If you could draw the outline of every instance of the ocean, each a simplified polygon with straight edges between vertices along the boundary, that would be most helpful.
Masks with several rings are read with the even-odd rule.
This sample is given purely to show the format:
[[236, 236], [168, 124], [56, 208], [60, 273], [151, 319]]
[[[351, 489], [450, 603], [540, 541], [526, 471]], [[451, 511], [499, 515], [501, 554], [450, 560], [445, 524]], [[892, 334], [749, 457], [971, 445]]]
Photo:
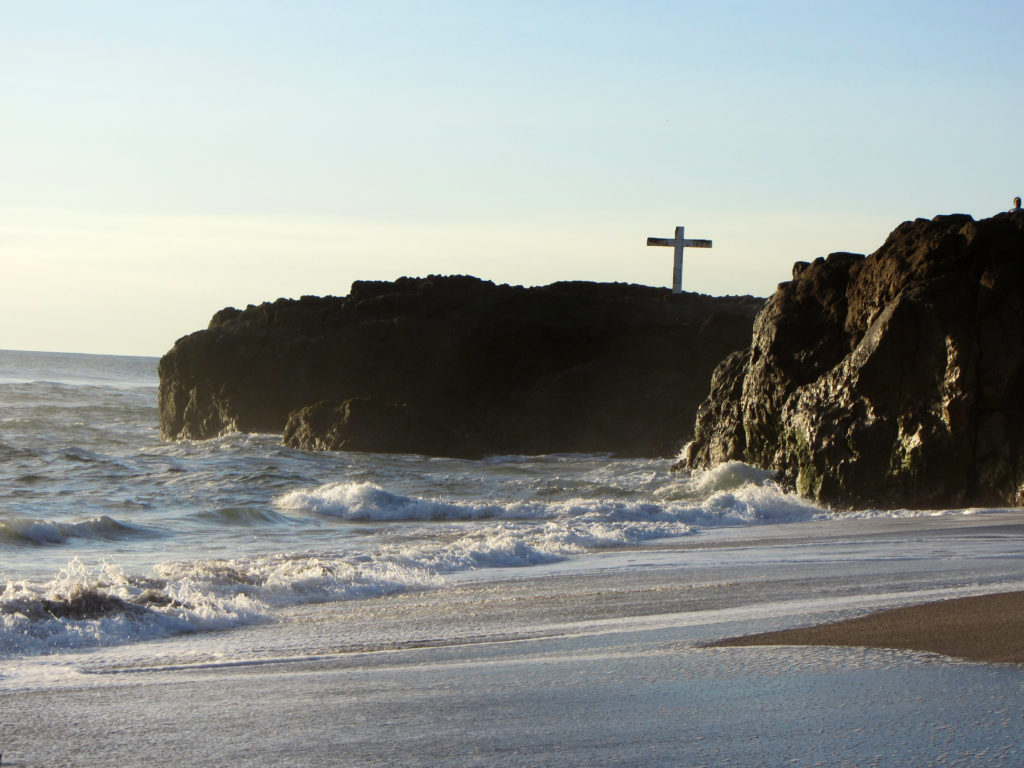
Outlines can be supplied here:
[[[250, 708], [255, 725], [244, 748], [225, 735], [219, 719], [229, 709], [174, 721], [196, 732], [174, 749], [197, 752], [185, 764], [249, 764], [254, 750], [292, 764], [392, 765], [678, 765], [685, 746], [694, 764], [747, 765], [758, 718], [735, 670], [776, 679], [782, 668], [812, 676], [844, 668], [850, 675], [849, 700], [880, 706], [864, 681], [884, 679], [899, 687], [924, 669], [927, 688], [970, 680], [971, 716], [945, 718], [946, 730], [893, 735], [912, 726], [878, 711], [909, 764], [946, 755], [948, 764], [1013, 765], [1024, 741], [1020, 718], [1024, 681], [1021, 670], [958, 663], [927, 656], [883, 651], [702, 649], [703, 641], [931, 599], [1024, 588], [1024, 520], [1018, 510], [979, 509], [830, 511], [778, 489], [767, 472], [735, 462], [696, 476], [669, 472], [669, 462], [593, 455], [497, 456], [475, 461], [400, 455], [301, 452], [284, 447], [276, 434], [233, 434], [202, 442], [162, 442], [158, 427], [156, 358], [0, 351], [0, 749], [9, 763], [13, 743], [29, 765], [150, 764], [164, 761], [166, 744], [94, 738], [83, 753], [86, 736], [40, 732], [57, 705], [81, 716], [81, 690], [104, 699], [102, 718], [152, 716], [179, 692], [196, 706], [239, 684], [230, 708]], [[372, 689], [330, 709], [326, 692], [293, 717], [300, 734], [288, 739], [258, 725], [282, 721], [289, 707], [263, 712], [250, 698], [287, 694], [311, 673], [346, 689], [357, 682]], [[684, 678], [699, 687], [701, 722], [675, 722], [704, 735], [673, 741], [671, 707], [695, 706], [674, 687], [649, 697], [663, 683]], [[338, 745], [315, 713], [328, 710], [334, 727], [343, 708], [361, 724]], [[837, 744], [851, 764], [871, 764], [867, 752], [880, 749], [876, 735]], [[625, 716], [655, 741], [606, 740]], [[498, 708], [502, 718], [473, 730], [466, 718]], [[776, 694], [800, 698], [805, 710], [811, 693], [791, 681]], [[939, 717], [922, 703], [913, 721]], [[902, 718], [914, 708], [893, 692]], [[811, 728], [822, 717], [842, 717], [806, 710]], [[438, 730], [460, 712], [462, 727]]]

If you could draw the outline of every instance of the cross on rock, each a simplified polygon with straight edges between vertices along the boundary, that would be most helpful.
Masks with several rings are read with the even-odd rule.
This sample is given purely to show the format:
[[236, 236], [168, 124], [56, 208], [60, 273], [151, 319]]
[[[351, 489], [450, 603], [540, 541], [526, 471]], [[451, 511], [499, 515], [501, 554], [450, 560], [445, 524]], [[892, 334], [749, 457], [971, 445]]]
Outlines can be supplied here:
[[685, 247], [712, 248], [712, 240], [684, 239], [684, 227], [676, 226], [674, 238], [660, 238], [648, 237], [647, 246], [670, 246], [674, 248], [673, 284], [672, 293], [677, 294], [682, 293], [682, 282], [683, 252]]

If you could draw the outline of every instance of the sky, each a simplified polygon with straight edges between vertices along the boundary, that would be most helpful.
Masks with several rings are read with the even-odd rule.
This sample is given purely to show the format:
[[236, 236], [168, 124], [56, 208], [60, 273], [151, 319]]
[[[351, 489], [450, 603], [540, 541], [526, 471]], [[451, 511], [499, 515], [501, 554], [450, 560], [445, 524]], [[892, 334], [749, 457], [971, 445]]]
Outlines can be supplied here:
[[676, 226], [715, 245], [686, 253], [683, 289], [702, 293], [770, 295], [796, 262], [838, 251], [873, 252], [902, 220], [960, 211], [981, 219], [1007, 209], [1024, 190], [1024, 14], [1011, 2], [920, 0], [850, 2], [603, 0], [262, 1], [0, 0], [0, 348], [160, 356], [220, 309], [306, 295], [346, 295], [353, 280], [468, 273], [500, 283], [540, 285], [564, 279], [671, 285], [672, 249], [646, 247], [646, 237], [671, 237]]

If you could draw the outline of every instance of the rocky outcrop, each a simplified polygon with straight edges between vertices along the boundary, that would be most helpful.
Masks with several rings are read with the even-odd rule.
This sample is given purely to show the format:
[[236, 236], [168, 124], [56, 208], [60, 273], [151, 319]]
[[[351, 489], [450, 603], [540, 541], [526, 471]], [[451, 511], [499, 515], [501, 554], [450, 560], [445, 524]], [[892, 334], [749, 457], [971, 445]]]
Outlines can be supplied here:
[[[673, 456], [687, 438], [714, 367], [728, 352], [748, 346], [753, 318], [764, 301], [750, 297], [713, 297], [624, 284], [560, 283], [537, 288], [497, 285], [470, 277], [434, 277], [383, 282], [355, 282], [348, 297], [306, 297], [217, 312], [207, 329], [184, 337], [160, 360], [160, 427], [165, 439], [202, 439], [233, 431], [283, 432], [290, 413], [329, 400], [335, 404], [294, 418], [293, 443], [309, 447], [366, 445], [375, 419], [398, 436], [405, 417], [416, 418], [418, 435], [460, 435], [461, 448], [432, 448], [418, 440], [418, 452], [458, 454], [605, 452], [633, 456]], [[341, 414], [339, 405], [360, 398], [357, 416]]]
[[792, 281], [782, 283], [757, 317], [750, 349], [730, 356], [714, 372], [709, 399], [700, 407], [693, 442], [686, 447], [680, 466], [701, 469], [729, 459], [777, 470], [781, 479], [808, 497], [836, 506], [904, 506], [1019, 505], [1024, 499], [1024, 214], [1003, 214], [979, 222], [961, 214], [900, 224], [878, 251], [867, 257], [842, 252], [794, 266]]
[[426, 415], [404, 405], [389, 404], [366, 398], [352, 398], [343, 402], [326, 401], [294, 411], [289, 416], [284, 429], [283, 442], [292, 447], [308, 450], [340, 450], [385, 453], [415, 453], [436, 456], [479, 458], [483, 452], [473, 439]]

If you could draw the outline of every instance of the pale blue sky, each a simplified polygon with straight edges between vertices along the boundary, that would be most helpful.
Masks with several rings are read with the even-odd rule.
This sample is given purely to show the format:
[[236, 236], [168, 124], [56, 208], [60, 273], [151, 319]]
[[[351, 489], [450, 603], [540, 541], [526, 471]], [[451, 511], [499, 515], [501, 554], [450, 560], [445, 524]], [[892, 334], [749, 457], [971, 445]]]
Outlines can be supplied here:
[[531, 285], [570, 278], [670, 285], [671, 250], [645, 248], [646, 236], [669, 236], [678, 224], [692, 237], [714, 239], [714, 249], [687, 254], [684, 288], [705, 293], [771, 293], [794, 263], [838, 250], [873, 251], [903, 219], [958, 211], [981, 217], [1009, 208], [1013, 195], [1024, 194], [1022, 61], [1024, 13], [1010, 2], [486, 2], [312, 2], [188, 2], [0, 0], [0, 348], [160, 355], [222, 307], [311, 294], [345, 295], [352, 280], [463, 272], [500, 282]]

